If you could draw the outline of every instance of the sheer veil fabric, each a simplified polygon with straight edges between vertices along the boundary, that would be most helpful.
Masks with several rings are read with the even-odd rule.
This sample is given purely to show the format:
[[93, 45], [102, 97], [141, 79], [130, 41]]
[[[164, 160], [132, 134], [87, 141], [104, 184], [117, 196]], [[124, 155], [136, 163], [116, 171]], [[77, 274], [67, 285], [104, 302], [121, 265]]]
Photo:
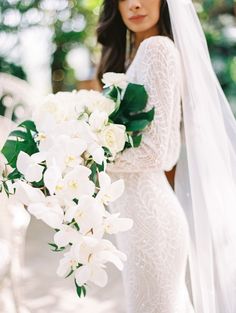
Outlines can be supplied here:
[[182, 104], [183, 112], [182, 149], [177, 166], [175, 180], [175, 191], [180, 202], [185, 211], [190, 226], [191, 244], [189, 260], [193, 300], [196, 313], [236, 313], [236, 175], [236, 122], [228, 102], [223, 92], [212, 67], [204, 34], [193, 4], [191, 0], [167, 0], [169, 9], [175, 44], [180, 53], [182, 69]]

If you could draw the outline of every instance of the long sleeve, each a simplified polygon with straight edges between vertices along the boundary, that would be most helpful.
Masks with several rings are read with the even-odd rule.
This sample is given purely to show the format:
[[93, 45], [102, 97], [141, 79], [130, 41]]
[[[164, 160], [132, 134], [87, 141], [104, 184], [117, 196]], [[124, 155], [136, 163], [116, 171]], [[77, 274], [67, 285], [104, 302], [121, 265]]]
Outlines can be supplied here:
[[181, 112], [180, 89], [181, 74], [180, 73], [180, 61], [178, 51], [173, 43], [169, 38], [162, 36], [153, 36], [143, 41], [140, 45], [134, 60], [131, 65], [133, 72], [133, 77], [129, 77], [128, 70], [127, 75], [131, 82], [145, 85], [148, 95], [148, 102], [146, 110], [151, 109], [154, 105], [155, 109], [155, 117], [151, 124], [144, 131], [142, 141], [140, 147], [128, 149], [121, 153], [114, 163], [108, 164], [107, 170], [111, 172], [138, 172], [145, 171], [149, 169], [157, 168], [165, 170], [169, 170], [174, 166], [178, 159], [180, 151], [180, 130]]

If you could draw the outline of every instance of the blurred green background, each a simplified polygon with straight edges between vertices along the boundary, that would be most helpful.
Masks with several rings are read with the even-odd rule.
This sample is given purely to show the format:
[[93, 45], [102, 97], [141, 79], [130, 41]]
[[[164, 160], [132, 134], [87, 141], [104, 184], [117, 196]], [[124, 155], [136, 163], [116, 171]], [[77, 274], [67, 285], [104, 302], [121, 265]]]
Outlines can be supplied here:
[[[0, 72], [5, 72], [26, 80], [42, 94], [83, 87], [83, 82], [89, 81], [94, 78], [95, 67], [99, 57], [99, 48], [96, 43], [95, 30], [101, 0], [1, 0], [0, 5]], [[233, 110], [236, 114], [236, 0], [205, 0], [203, 1], [195, 1], [196, 7], [202, 22], [206, 35], [214, 67], [223, 88], [232, 105]], [[0, 114], [4, 115], [4, 107], [0, 102]]]

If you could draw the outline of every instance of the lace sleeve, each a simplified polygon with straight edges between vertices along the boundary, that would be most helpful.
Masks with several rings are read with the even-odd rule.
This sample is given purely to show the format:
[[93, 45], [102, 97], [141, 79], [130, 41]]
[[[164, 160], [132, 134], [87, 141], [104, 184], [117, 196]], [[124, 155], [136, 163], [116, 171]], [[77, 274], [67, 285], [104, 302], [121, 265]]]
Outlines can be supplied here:
[[165, 170], [171, 169], [177, 160], [180, 149], [180, 125], [181, 113], [180, 90], [180, 67], [178, 51], [173, 43], [169, 38], [162, 36], [153, 36], [143, 41], [138, 50], [134, 61], [135, 83], [143, 84], [147, 90], [148, 96], [148, 102], [146, 111], [155, 106], [155, 116], [153, 122], [144, 130], [142, 144], [137, 148], [128, 149], [121, 153], [115, 162], [108, 164], [107, 170], [113, 172], [136, 172], [145, 171], [148, 169], [159, 168]]

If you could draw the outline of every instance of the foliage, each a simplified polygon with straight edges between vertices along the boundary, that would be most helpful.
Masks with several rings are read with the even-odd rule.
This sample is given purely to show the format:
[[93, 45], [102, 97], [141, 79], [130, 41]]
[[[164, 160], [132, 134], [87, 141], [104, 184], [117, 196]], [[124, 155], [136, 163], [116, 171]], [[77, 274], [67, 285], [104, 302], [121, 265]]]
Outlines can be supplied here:
[[214, 68], [226, 95], [230, 101], [233, 109], [236, 115], [236, 17], [235, 19], [236, 11], [236, 0], [206, 0], [197, 2], [197, 5], [199, 13], [206, 36], [210, 53]]

